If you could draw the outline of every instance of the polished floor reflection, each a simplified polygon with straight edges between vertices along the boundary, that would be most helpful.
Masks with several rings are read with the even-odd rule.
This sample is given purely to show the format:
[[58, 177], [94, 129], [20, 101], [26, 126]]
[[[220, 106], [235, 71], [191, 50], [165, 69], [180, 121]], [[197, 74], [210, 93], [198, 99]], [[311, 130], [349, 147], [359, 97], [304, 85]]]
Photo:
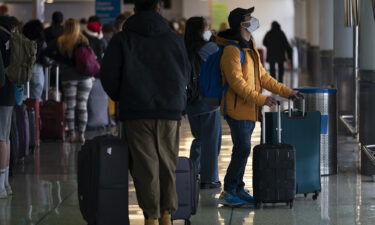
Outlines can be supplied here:
[[[317, 201], [301, 196], [297, 197], [294, 208], [291, 210], [283, 205], [268, 205], [262, 209], [244, 208], [233, 209], [222, 207], [216, 203], [221, 190], [201, 190], [198, 214], [191, 218], [193, 225], [312, 225], [366, 225], [375, 224], [375, 184], [370, 177], [361, 176], [358, 172], [358, 164], [359, 148], [353, 138], [344, 136], [339, 136], [339, 174], [334, 176], [322, 177], [322, 192]], [[77, 152], [80, 146], [61, 143], [43, 143], [40, 150], [25, 160], [24, 164], [18, 167], [17, 172], [11, 182], [15, 195], [11, 198], [4, 200], [0, 200], [0, 225], [81, 225], [85, 224], [80, 214], [77, 197], [76, 170], [76, 164]], [[231, 154], [232, 145], [228, 126], [223, 120], [223, 144], [220, 157], [220, 178], [223, 179]], [[130, 217], [132, 225], [143, 224], [143, 215], [137, 205], [134, 188], [131, 182], [129, 197]], [[181, 156], [188, 156], [192, 139], [188, 123], [184, 119], [181, 131]], [[251, 161], [250, 159], [246, 171], [246, 185], [252, 191], [252, 178]], [[260, 143], [260, 128], [258, 123], [252, 138], [252, 146]], [[287, 82], [293, 81], [288, 77]], [[174, 224], [183, 224], [181, 221]]]

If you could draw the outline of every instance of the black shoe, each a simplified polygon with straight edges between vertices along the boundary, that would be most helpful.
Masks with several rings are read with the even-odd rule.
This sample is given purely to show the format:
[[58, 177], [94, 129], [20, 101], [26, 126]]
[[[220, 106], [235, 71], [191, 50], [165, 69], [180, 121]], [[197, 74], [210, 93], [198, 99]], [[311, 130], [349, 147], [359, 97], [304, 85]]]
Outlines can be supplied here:
[[221, 188], [221, 182], [219, 181], [215, 182], [207, 183], [201, 183], [200, 185], [201, 189], [214, 189]]

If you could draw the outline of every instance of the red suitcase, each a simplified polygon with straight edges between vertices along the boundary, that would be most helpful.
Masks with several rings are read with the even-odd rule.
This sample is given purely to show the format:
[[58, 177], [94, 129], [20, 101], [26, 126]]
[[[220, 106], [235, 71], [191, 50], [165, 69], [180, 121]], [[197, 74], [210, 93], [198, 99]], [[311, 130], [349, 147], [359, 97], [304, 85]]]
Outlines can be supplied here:
[[[65, 113], [66, 107], [64, 103], [59, 101], [59, 96], [60, 95], [56, 94], [56, 99], [52, 100], [48, 100], [48, 93], [50, 85], [50, 73], [51, 67], [46, 68], [45, 74], [46, 80], [45, 78], [46, 88], [46, 102], [43, 102], [40, 109], [41, 123], [41, 140], [64, 140], [65, 128]], [[58, 94], [59, 80], [59, 67], [55, 64], [56, 70], [56, 88]]]
[[[38, 100], [36, 99], [28, 99], [23, 103], [26, 105], [29, 112], [34, 111], [35, 115], [35, 129], [34, 134], [35, 139], [33, 142], [31, 139], [31, 143], [35, 143], [35, 146], [29, 146], [32, 147], [39, 147], [40, 145], [40, 130], [41, 126], [40, 109], [40, 104]], [[32, 114], [31, 112], [30, 114]]]

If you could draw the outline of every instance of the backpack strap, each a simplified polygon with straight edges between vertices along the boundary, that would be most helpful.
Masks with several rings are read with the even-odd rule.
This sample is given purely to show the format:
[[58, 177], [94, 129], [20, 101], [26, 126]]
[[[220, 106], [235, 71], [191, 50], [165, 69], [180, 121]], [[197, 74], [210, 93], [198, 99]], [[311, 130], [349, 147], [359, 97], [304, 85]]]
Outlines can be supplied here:
[[7, 30], [7, 29], [2, 26], [0, 26], [0, 30], [1, 30], [8, 34], [9, 35], [11, 35], [11, 32]]
[[244, 64], [245, 58], [245, 53], [240, 45], [234, 42], [229, 42], [228, 44], [224, 46], [224, 48], [228, 46], [233, 46], [237, 47], [240, 52], [241, 64]]

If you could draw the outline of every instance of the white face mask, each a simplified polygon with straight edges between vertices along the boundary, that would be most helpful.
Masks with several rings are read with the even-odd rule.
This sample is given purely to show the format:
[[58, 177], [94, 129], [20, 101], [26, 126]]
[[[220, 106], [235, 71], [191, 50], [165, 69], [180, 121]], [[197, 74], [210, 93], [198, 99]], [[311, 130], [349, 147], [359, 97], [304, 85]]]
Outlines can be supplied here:
[[210, 30], [206, 30], [203, 34], [203, 39], [206, 41], [210, 41], [210, 40], [212, 36], [212, 32]]
[[247, 27], [248, 32], [252, 33], [257, 30], [260, 27], [259, 20], [256, 18], [253, 17], [248, 21], [245, 23], [250, 23], [250, 25], [251, 26]]
[[179, 24], [177, 23], [173, 23], [173, 27], [175, 30], [179, 30]]

